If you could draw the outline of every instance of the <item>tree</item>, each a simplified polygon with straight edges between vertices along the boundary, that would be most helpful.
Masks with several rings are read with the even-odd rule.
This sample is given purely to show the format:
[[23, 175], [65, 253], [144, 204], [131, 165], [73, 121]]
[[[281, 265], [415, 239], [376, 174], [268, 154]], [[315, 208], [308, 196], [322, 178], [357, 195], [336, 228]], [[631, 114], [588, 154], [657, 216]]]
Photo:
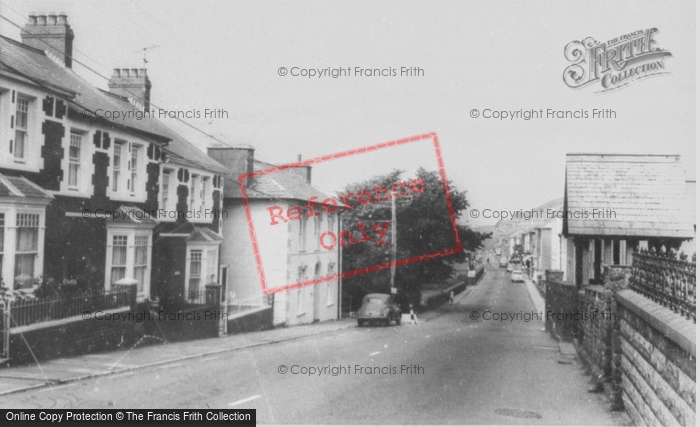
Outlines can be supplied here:
[[[443, 182], [438, 173], [419, 168], [414, 178], [423, 182], [420, 192], [410, 191], [410, 196], [396, 197], [397, 201], [402, 198], [405, 203], [397, 203], [397, 256], [398, 260], [417, 257], [457, 247], [451, 216], [448, 209]], [[344, 272], [388, 264], [391, 259], [391, 204], [387, 199], [377, 203], [376, 196], [372, 203], [359, 204], [342, 213], [343, 229], [351, 232], [355, 243], [363, 238], [362, 227], [366, 230], [373, 225], [387, 230], [385, 241], [379, 245], [377, 237], [373, 241], [343, 246], [343, 268]], [[398, 267], [396, 271], [396, 283], [399, 290], [396, 300], [405, 305], [412, 303], [416, 306], [420, 300], [420, 285], [429, 282], [441, 282], [451, 277], [454, 271], [454, 263], [464, 262], [467, 256], [463, 250], [450, 255], [424, 260]], [[390, 293], [390, 268], [385, 269], [344, 279], [344, 299], [349, 301], [351, 310], [357, 309], [362, 296], [371, 292]], [[367, 190], [374, 193], [374, 189], [384, 187], [392, 189], [395, 184], [402, 182], [419, 182], [412, 179], [401, 179], [404, 171], [394, 170], [386, 175], [376, 176], [365, 181], [347, 185], [342, 194], [357, 193]], [[462, 249], [473, 250], [480, 248], [484, 239], [490, 237], [490, 233], [481, 233], [459, 225], [457, 229], [461, 242]], [[466, 197], [466, 191], [459, 191], [448, 181], [453, 210], [456, 218], [469, 206]]]

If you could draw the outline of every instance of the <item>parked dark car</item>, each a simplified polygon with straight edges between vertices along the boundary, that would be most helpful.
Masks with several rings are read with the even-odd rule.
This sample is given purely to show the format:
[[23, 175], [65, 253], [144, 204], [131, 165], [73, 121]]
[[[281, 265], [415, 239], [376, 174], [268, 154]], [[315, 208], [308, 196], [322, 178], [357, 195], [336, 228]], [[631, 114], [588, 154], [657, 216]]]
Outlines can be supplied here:
[[397, 326], [401, 324], [401, 311], [394, 301], [392, 296], [388, 294], [368, 294], [363, 299], [362, 305], [357, 314], [358, 327], [362, 327], [365, 322], [370, 323], [382, 323], [388, 326], [391, 321], [395, 321]]

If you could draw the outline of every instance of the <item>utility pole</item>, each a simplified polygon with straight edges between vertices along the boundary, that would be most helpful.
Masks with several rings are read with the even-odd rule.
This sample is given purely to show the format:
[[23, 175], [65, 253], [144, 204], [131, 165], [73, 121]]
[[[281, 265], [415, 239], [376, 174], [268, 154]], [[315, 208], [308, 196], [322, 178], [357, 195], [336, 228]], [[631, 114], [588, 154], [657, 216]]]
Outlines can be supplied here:
[[395, 273], [396, 267], [395, 267], [397, 252], [397, 239], [396, 232], [397, 234], [396, 223], [396, 206], [395, 197], [391, 197], [391, 212], [392, 216], [391, 221], [391, 237], [392, 243], [391, 266], [390, 293], [392, 295], [396, 292], [395, 283]]

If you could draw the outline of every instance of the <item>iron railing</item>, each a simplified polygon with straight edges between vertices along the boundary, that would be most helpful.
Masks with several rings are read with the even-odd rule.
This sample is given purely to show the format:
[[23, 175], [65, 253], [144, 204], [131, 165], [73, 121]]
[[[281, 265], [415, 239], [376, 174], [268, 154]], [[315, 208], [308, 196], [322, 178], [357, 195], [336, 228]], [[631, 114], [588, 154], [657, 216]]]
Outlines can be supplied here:
[[63, 319], [75, 316], [81, 316], [87, 312], [93, 313], [97, 311], [102, 311], [126, 307], [130, 307], [131, 301], [131, 293], [127, 288], [117, 290], [93, 290], [82, 292], [70, 297], [36, 298], [6, 299], [4, 302], [5, 310], [9, 311], [9, 325], [3, 325], [7, 328], [12, 328], [50, 321]]
[[635, 291], [672, 310], [683, 315], [687, 318], [696, 321], [696, 269], [695, 254], [689, 262], [684, 255], [677, 255], [674, 251], [658, 252], [653, 250], [636, 252], [633, 255], [632, 274], [630, 280], [630, 288]]

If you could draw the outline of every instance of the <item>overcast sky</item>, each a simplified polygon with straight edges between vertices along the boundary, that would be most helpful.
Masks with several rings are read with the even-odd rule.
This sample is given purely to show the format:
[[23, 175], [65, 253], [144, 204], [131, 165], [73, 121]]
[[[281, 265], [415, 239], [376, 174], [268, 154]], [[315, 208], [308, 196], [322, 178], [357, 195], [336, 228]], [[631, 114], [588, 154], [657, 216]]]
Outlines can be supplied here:
[[[193, 125], [232, 144], [253, 144], [257, 157], [275, 164], [319, 156], [427, 132], [439, 134], [447, 175], [459, 189], [467, 190], [469, 202], [474, 209], [528, 209], [563, 195], [565, 154], [572, 152], [659, 153], [681, 154], [689, 178], [695, 178], [696, 11], [694, 1], [675, 2], [673, 7], [657, 1], [470, 1], [440, 2], [310, 1], [288, 2], [248, 1], [60, 1], [0, 0], [0, 14], [23, 26], [30, 12], [66, 12], [75, 34], [74, 57], [108, 77], [116, 67], [142, 68], [144, 47], [158, 46], [146, 51], [148, 73], [153, 84], [152, 101], [164, 109], [185, 111], [211, 109], [225, 109], [229, 118], [187, 120]], [[665, 59], [667, 74], [637, 81], [623, 89], [602, 94], [598, 84], [571, 90], [561, 79], [568, 64], [563, 49], [569, 42], [590, 37], [603, 41], [646, 28], [657, 28], [655, 45], [673, 53]], [[434, 170], [438, 166], [431, 144], [420, 143], [315, 166], [313, 180], [318, 186], [331, 191], [400, 166], [412, 173], [419, 165]], [[470, 117], [471, 109], [486, 110], [570, 110], [613, 109], [616, 119], [578, 119], [500, 120]], [[309, 78], [278, 75], [278, 68], [393, 68], [398, 72], [401, 67], [421, 67], [424, 76]], [[94, 84], [106, 89], [106, 80], [78, 65], [73, 68]], [[169, 123], [204, 148], [208, 139], [177, 123]], [[19, 30], [2, 20], [0, 32], [19, 40]], [[493, 221], [477, 220], [470, 223], [480, 225]]]

